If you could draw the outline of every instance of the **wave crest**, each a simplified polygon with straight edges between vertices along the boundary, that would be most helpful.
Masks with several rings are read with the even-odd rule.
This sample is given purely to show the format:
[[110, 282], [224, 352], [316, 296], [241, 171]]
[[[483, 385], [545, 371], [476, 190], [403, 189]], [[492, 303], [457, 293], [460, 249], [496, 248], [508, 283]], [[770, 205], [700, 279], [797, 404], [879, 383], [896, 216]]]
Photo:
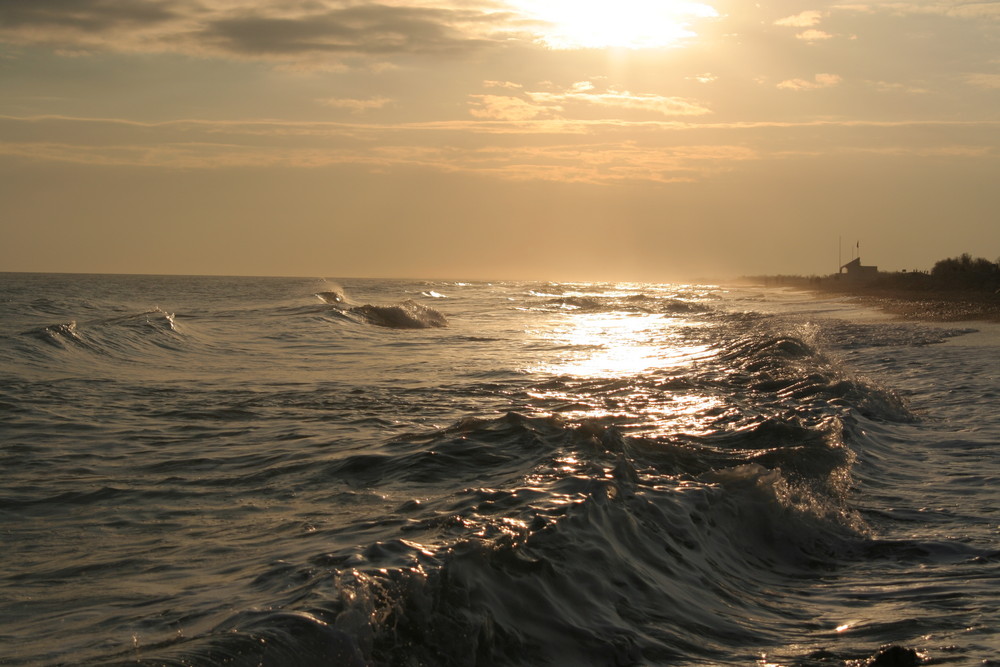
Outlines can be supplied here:
[[448, 323], [447, 319], [441, 312], [411, 300], [406, 300], [399, 304], [387, 306], [380, 306], [369, 304], [350, 308], [350, 312], [360, 315], [369, 323], [378, 326], [401, 329], [441, 328], [446, 327]]
[[354, 315], [366, 323], [382, 327], [398, 329], [419, 329], [448, 327], [448, 321], [445, 315], [439, 311], [412, 300], [408, 299], [396, 304], [386, 305], [365, 304], [357, 305], [350, 302], [343, 292], [336, 290], [330, 290], [316, 293], [317, 297], [340, 312]]

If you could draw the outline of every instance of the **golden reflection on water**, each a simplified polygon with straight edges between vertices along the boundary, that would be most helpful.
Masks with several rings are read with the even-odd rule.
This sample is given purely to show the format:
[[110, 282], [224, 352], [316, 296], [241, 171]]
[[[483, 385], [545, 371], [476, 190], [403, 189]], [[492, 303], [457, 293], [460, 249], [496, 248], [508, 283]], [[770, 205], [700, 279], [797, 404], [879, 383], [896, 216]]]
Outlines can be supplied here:
[[[642, 424], [641, 431], [648, 435], [683, 432], [696, 434], [706, 430], [706, 413], [723, 406], [721, 399], [689, 389], [673, 390], [662, 384], [670, 378], [682, 377], [695, 363], [712, 355], [708, 345], [692, 343], [684, 338], [684, 329], [694, 325], [686, 319], [655, 314], [573, 312], [572, 321], [562, 321], [543, 336], [558, 349], [554, 362], [529, 369], [533, 373], [569, 379], [575, 385], [570, 392], [552, 388], [540, 389], [530, 394], [534, 398], [554, 403], [565, 401], [558, 413], [571, 420], [622, 417]], [[619, 387], [610, 390], [607, 383], [622, 382]]]
[[687, 364], [706, 353], [707, 347], [703, 345], [692, 345], [683, 342], [671, 319], [658, 315], [642, 315], [615, 313], [602, 313], [588, 314], [576, 313], [572, 322], [553, 329], [547, 337], [565, 350], [556, 362], [533, 370], [559, 375], [567, 375], [584, 378], [622, 378], [650, 371], [676, 368]]

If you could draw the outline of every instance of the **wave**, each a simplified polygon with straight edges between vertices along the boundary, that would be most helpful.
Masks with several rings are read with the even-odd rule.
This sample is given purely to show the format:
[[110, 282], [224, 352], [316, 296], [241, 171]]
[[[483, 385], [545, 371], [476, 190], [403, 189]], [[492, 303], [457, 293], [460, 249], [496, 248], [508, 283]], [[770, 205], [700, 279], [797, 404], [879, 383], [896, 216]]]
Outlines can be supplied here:
[[856, 410], [869, 417], [898, 422], [912, 422], [917, 418], [898, 394], [870, 378], [849, 373], [845, 365], [825, 351], [817, 339], [817, 332], [807, 326], [800, 328], [798, 335], [772, 330], [766, 327], [751, 330], [722, 346], [720, 359], [734, 370], [727, 378], [728, 382], [773, 404], [784, 404], [803, 413], [824, 414], [832, 407]]
[[[710, 307], [703, 301], [692, 301], [670, 297], [648, 296], [644, 294], [634, 294], [623, 296], [558, 296], [542, 301], [542, 309], [556, 309], [595, 313], [608, 312], [640, 313], [670, 315], [701, 313], [707, 312]], [[533, 292], [533, 296], [551, 297], [555, 295]]]
[[880, 323], [876, 325], [844, 321], [828, 323], [823, 336], [824, 343], [836, 348], [849, 350], [879, 347], [894, 347], [898, 346], [917, 347], [938, 344], [953, 338], [976, 332], [974, 328], [946, 328], [934, 326], [921, 326], [910, 323]]
[[334, 290], [329, 290], [316, 293], [316, 296], [326, 303], [333, 304], [345, 303], [345, 298], [342, 292]]
[[[78, 365], [74, 383], [34, 391], [35, 407], [13, 383], [2, 404], [34, 412], [10, 413], [22, 450], [11, 448], [7, 470], [22, 466], [21, 482], [0, 498], [0, 509], [50, 529], [62, 517], [85, 517], [75, 534], [100, 531], [136, 548], [79, 561], [63, 557], [21, 568], [23, 582], [92, 580], [79, 597], [119, 575], [130, 590], [76, 605], [25, 626], [41, 637], [48, 619], [90, 618], [66, 632], [58, 659], [79, 664], [513, 665], [752, 664], [778, 664], [908, 664], [915, 651], [877, 645], [910, 637], [908, 613], [844, 633], [833, 630], [872, 599], [920, 607], [939, 592], [880, 583], [878, 565], [997, 563], [1000, 554], [915, 529], [880, 540], [881, 511], [901, 521], [906, 503], [887, 509], [872, 499], [928, 462], [910, 449], [920, 424], [896, 392], [853, 371], [838, 355], [881, 345], [923, 345], [944, 339], [932, 333], [865, 325], [802, 326], [774, 317], [733, 313], [676, 298], [680, 291], [612, 292], [614, 285], [525, 293], [522, 285], [469, 309], [453, 336], [433, 336], [417, 345], [387, 345], [372, 327], [419, 328], [447, 325], [445, 315], [396, 294], [432, 295], [394, 283], [365, 292], [389, 305], [352, 302], [339, 288], [313, 294], [315, 283], [296, 283], [241, 310], [239, 299], [218, 296], [179, 322], [155, 311], [94, 320], [78, 309], [26, 322], [67, 321], [25, 332], [16, 346], [39, 350], [55, 373], [67, 374], [68, 349], [144, 361], [143, 372], [167, 366], [153, 348], [211, 351], [216, 376], [191, 372], [151, 385], [148, 395], [117, 365]], [[537, 359], [581, 358], [616, 350], [617, 336], [533, 342], [524, 330], [573, 324], [572, 312], [641, 322], [643, 348], [664, 361], [602, 376], [570, 362], [524, 372]], [[402, 377], [395, 370], [404, 360], [438, 361], [445, 355], [471, 372]], [[54, 463], [65, 466], [57, 488], [37, 481]], [[94, 406], [119, 410], [117, 421], [93, 423]], [[92, 376], [113, 383], [78, 406], [79, 392], [95, 389]], [[74, 410], [57, 422], [40, 411], [72, 402]], [[330, 358], [364, 360], [365, 364], [330, 370]], [[345, 324], [334, 345], [328, 335], [332, 320]], [[43, 457], [31, 441], [62, 446]], [[455, 307], [465, 308], [472, 298], [456, 290]], [[231, 338], [222, 337], [217, 317], [227, 317]], [[920, 635], [938, 630], [931, 621], [921, 620]], [[964, 479], [988, 489], [989, 475]], [[373, 361], [386, 362], [389, 372], [373, 373]], [[46, 656], [43, 637], [30, 649]], [[248, 352], [262, 364], [247, 368]], [[989, 446], [988, 430], [975, 445]]]
[[627, 437], [613, 427], [511, 413], [502, 417], [467, 419], [433, 433], [397, 438], [378, 450], [330, 461], [317, 475], [327, 480], [341, 479], [362, 488], [408, 488], [415, 498], [399, 505], [393, 515], [366, 523], [369, 543], [315, 555], [302, 565], [275, 564], [273, 578], [303, 581], [289, 608], [235, 615], [204, 637], [148, 648], [146, 656], [129, 655], [131, 664], [183, 664], [225, 661], [229, 664], [318, 664], [335, 656], [343, 664], [467, 664], [473, 655], [482, 664], [627, 665], [732, 656], [735, 645], [747, 651], [779, 641], [787, 634], [782, 600], [767, 589], [792, 571], [804, 577], [821, 576], [833, 553], [843, 552], [859, 537], [855, 527], [830, 508], [841, 501], [799, 488], [780, 471], [733, 456], [727, 461], [711, 457], [696, 471], [666, 441]]
[[352, 305], [340, 291], [324, 291], [316, 294], [323, 302], [335, 307], [338, 311], [354, 315], [367, 323], [387, 328], [404, 329], [442, 328], [448, 326], [448, 319], [439, 311], [409, 299], [393, 305], [376, 305], [370, 304]]
[[175, 315], [157, 308], [148, 311], [113, 317], [96, 319], [82, 322], [74, 321], [50, 325], [21, 332], [24, 336], [63, 350], [85, 350], [99, 355], [118, 356], [126, 355], [130, 356], [136, 352], [145, 350], [151, 345], [159, 348], [177, 350], [183, 347], [184, 336], [177, 325]]
[[[905, 419], [907, 414], [879, 385], [854, 379], [810, 337], [759, 326], [722, 345], [716, 358], [682, 378], [642, 377], [647, 389], [668, 393], [733, 391], [730, 409], [718, 414], [707, 433], [629, 437], [612, 422], [512, 412], [497, 418], [468, 418], [429, 433], [409, 434], [296, 471], [311, 483], [408, 494], [390, 513], [347, 528], [350, 543], [296, 562], [272, 562], [254, 584], [276, 596], [268, 611], [239, 612], [200, 637], [168, 641], [120, 656], [121, 664], [410, 664], [585, 665], [695, 663], [756, 664], [763, 649], [794, 644], [810, 626], [794, 593], [781, 592], [788, 579], [819, 581], [841, 560], [903, 553], [907, 545], [879, 547], [848, 502], [854, 456], [845, 439], [844, 420], [880, 399], [889, 407], [871, 411], [878, 419]], [[635, 387], [626, 378], [586, 385], [593, 396], [620, 396]], [[546, 389], [582, 387], [578, 378], [549, 379]]]
[[406, 300], [399, 304], [387, 306], [378, 306], [369, 304], [351, 308], [351, 312], [360, 315], [368, 322], [375, 325], [390, 328], [413, 329], [443, 327], [447, 327], [447, 319], [443, 314], [436, 310], [411, 300]]

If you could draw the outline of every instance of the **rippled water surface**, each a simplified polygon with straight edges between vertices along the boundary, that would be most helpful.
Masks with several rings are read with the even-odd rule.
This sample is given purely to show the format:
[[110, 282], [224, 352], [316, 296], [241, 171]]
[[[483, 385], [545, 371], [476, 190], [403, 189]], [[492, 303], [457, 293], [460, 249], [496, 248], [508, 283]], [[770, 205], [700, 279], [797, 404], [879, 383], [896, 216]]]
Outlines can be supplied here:
[[0, 665], [831, 665], [1000, 664], [1000, 492], [998, 488], [1000, 329], [995, 324], [909, 324], [838, 301], [789, 292], [691, 285], [576, 284], [0, 274], [0, 529], [5, 561], [0, 573]]

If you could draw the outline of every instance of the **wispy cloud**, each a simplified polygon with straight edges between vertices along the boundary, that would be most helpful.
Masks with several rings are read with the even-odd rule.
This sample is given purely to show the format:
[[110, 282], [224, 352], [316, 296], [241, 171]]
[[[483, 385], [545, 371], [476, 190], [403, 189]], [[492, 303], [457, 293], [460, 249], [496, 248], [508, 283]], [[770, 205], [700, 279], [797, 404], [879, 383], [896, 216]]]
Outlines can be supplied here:
[[260, 121], [177, 121], [161, 123], [141, 123], [112, 119], [79, 119], [59, 117], [0, 118], [0, 155], [38, 162], [61, 162], [100, 167], [119, 166], [174, 169], [209, 169], [318, 168], [344, 166], [379, 171], [420, 168], [514, 180], [532, 179], [605, 185], [635, 181], [664, 183], [700, 180], [734, 168], [738, 163], [759, 159], [755, 148], [729, 143], [713, 145], [677, 137], [675, 125], [638, 124], [649, 140], [619, 139], [620, 122], [588, 123], [554, 121], [487, 123], [476, 121], [386, 125]]
[[965, 81], [970, 85], [979, 88], [989, 90], [1000, 90], [1000, 74], [988, 73], [974, 73], [965, 75]]
[[896, 16], [915, 15], [932, 15], [947, 16], [957, 18], [983, 18], [1000, 20], [1000, 3], [994, 2], [966, 2], [962, 0], [938, 0], [933, 2], [908, 2], [848, 3], [838, 4], [834, 8], [838, 10], [870, 14], [885, 13]]
[[801, 28], [808, 27], [812, 27], [819, 24], [825, 15], [823, 11], [810, 10], [804, 11], [799, 14], [776, 20], [774, 23], [779, 26]]
[[821, 73], [816, 75], [812, 81], [798, 78], [783, 81], [776, 85], [780, 89], [799, 91], [808, 91], [834, 87], [840, 84], [843, 80], [841, 76], [836, 74]]
[[866, 154], [929, 158], [968, 158], [972, 159], [998, 156], [998, 152], [995, 147], [971, 145], [944, 145], [927, 147], [921, 146], [853, 147], [849, 149], [851, 154]]
[[487, 88], [498, 88], [515, 90], [519, 90], [523, 89], [523, 85], [508, 81], [500, 81], [488, 80], [483, 82], [483, 86]]
[[381, 109], [393, 102], [392, 98], [378, 97], [376, 98], [363, 99], [343, 98], [327, 98], [318, 100], [320, 104], [331, 107], [340, 109], [344, 109], [358, 114], [373, 110]]
[[[508, 121], [462, 121], [384, 125], [364, 123], [181, 120], [161, 123], [140, 123], [122, 120], [51, 117], [0, 117], [0, 155], [32, 162], [59, 162], [100, 167], [121, 166], [168, 169], [254, 169], [277, 168], [310, 169], [344, 166], [373, 171], [416, 168], [505, 179], [533, 179], [606, 185], [639, 182], [673, 183], [705, 180], [738, 168], [743, 163], [849, 153], [871, 153], [976, 159], [1000, 153], [1000, 122], [875, 122], [845, 121], [716, 123], [530, 120]], [[796, 150], [787, 152], [773, 145], [773, 133], [777, 128], [794, 134]], [[840, 128], [832, 145], [815, 138], [817, 128]], [[909, 142], [911, 128], [937, 127], [941, 132], [918, 132], [923, 143]]]
[[527, 91], [517, 84], [486, 82], [491, 88], [501, 84], [513, 93], [508, 95], [472, 95], [471, 114], [476, 117], [504, 120], [522, 120], [536, 118], [562, 118], [568, 116], [570, 108], [611, 109], [646, 113], [663, 116], [701, 116], [711, 113], [710, 109], [698, 101], [680, 97], [632, 92], [611, 87], [600, 91], [591, 81], [580, 81], [566, 89], [543, 91]]
[[983, 2], [977, 3], [955, 2], [946, 12], [948, 15], [966, 18], [984, 18], [1000, 20], [1000, 3], [995, 2]]
[[718, 80], [717, 76], [709, 72], [707, 72], [700, 74], [686, 77], [687, 80], [695, 81], [699, 83], [706, 84], [712, 83]]
[[669, 116], [698, 116], [712, 113], [709, 109], [697, 101], [674, 96], [634, 93], [624, 90], [610, 88], [601, 92], [590, 89], [573, 89], [561, 92], [528, 92], [528, 97], [534, 102], [545, 105], [562, 105], [573, 103], [609, 108], [644, 111]]
[[541, 117], [552, 117], [556, 113], [562, 111], [561, 107], [541, 105], [518, 97], [495, 95], [471, 95], [470, 114], [476, 118], [507, 121], [529, 120]]
[[809, 42], [829, 40], [833, 38], [833, 35], [821, 30], [814, 29], [810, 29], [797, 34], [796, 37], [797, 39]]
[[[475, 171], [515, 180], [543, 180], [607, 185], [634, 182], [672, 183], [698, 181], [718, 173], [732, 170], [737, 163], [758, 159], [755, 150], [742, 146], [701, 146], [697, 145], [662, 148], [652, 148], [632, 142], [608, 144], [595, 144], [531, 147], [486, 149], [473, 155], [477, 162]], [[461, 170], [468, 171], [470, 165], [462, 165]]]
[[801, 12], [801, 13], [776, 20], [774, 24], [778, 26], [797, 28], [808, 28], [799, 32], [795, 35], [798, 40], [809, 42], [814, 42], [832, 39], [833, 35], [823, 30], [816, 28], [827, 15], [826, 12], [815, 10], [810, 10]]
[[891, 93], [926, 94], [930, 92], [927, 88], [895, 82], [877, 81], [868, 81], [868, 85], [880, 92]]

